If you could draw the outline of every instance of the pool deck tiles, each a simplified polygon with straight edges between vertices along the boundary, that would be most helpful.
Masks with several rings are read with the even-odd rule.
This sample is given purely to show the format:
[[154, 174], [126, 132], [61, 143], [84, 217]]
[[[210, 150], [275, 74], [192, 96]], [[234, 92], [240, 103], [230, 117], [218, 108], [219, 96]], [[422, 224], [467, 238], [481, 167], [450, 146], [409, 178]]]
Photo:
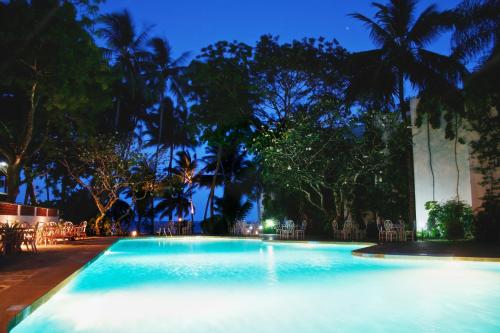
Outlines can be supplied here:
[[34, 302], [38, 300], [98, 255], [116, 241], [117, 237], [93, 237], [83, 240], [69, 241], [56, 245], [40, 246], [37, 254], [24, 252], [16, 255], [0, 256], [0, 332], [6, 332], [10, 321]]

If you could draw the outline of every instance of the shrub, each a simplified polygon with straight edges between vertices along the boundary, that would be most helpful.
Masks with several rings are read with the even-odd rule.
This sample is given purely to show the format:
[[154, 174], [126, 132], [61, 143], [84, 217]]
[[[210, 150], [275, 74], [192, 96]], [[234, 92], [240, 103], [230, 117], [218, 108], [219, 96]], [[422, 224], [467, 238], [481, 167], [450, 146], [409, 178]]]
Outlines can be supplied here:
[[209, 217], [201, 222], [201, 226], [204, 234], [215, 235], [227, 235], [229, 232], [229, 230], [226, 219], [223, 219], [221, 215], [214, 215], [213, 219], [213, 223]]
[[458, 200], [451, 200], [444, 203], [439, 203], [435, 201], [430, 201], [425, 204], [425, 208], [429, 211], [428, 224], [428, 228], [431, 238], [444, 238], [453, 240], [471, 237], [472, 233], [471, 230], [473, 217], [470, 205]]
[[474, 235], [477, 241], [493, 242], [500, 242], [500, 205], [497, 201], [493, 200], [487, 200], [483, 205], [482, 210], [475, 216], [474, 221]]

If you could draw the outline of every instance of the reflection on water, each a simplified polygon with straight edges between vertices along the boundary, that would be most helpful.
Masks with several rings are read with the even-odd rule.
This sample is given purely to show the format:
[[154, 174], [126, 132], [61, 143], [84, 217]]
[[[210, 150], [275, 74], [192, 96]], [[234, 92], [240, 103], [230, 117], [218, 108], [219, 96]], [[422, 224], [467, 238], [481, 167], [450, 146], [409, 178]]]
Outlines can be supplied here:
[[162, 238], [158, 239], [141, 239], [120, 241], [47, 302], [15, 328], [13, 332], [229, 332], [237, 333], [258, 332], [422, 332], [500, 332], [500, 265], [483, 263], [431, 262], [369, 259], [353, 257], [350, 252], [359, 246], [266, 243], [256, 240], [232, 240], [204, 239], [186, 240]]

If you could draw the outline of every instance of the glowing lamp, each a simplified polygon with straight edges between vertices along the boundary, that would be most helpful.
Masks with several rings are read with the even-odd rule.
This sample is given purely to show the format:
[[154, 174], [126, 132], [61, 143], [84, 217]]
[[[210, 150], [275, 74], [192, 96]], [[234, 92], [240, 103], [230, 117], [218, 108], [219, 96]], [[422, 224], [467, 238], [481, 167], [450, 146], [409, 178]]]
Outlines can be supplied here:
[[274, 228], [275, 224], [275, 221], [272, 219], [266, 219], [264, 222], [265, 227], [268, 228]]
[[131, 236], [134, 237], [138, 236], [137, 235], [137, 230], [136, 232], [135, 230], [131, 232]]

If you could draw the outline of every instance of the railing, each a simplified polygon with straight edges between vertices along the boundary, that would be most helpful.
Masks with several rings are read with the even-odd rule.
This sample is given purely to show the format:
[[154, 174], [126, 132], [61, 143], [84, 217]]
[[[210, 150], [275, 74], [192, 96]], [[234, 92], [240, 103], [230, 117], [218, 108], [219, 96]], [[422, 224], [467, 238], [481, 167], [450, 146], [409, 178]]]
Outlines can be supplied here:
[[38, 221], [43, 222], [51, 220], [58, 220], [59, 215], [59, 211], [58, 209], [16, 204], [4, 202], [0, 202], [0, 222], [11, 224], [17, 222], [26, 222], [32, 225]]

